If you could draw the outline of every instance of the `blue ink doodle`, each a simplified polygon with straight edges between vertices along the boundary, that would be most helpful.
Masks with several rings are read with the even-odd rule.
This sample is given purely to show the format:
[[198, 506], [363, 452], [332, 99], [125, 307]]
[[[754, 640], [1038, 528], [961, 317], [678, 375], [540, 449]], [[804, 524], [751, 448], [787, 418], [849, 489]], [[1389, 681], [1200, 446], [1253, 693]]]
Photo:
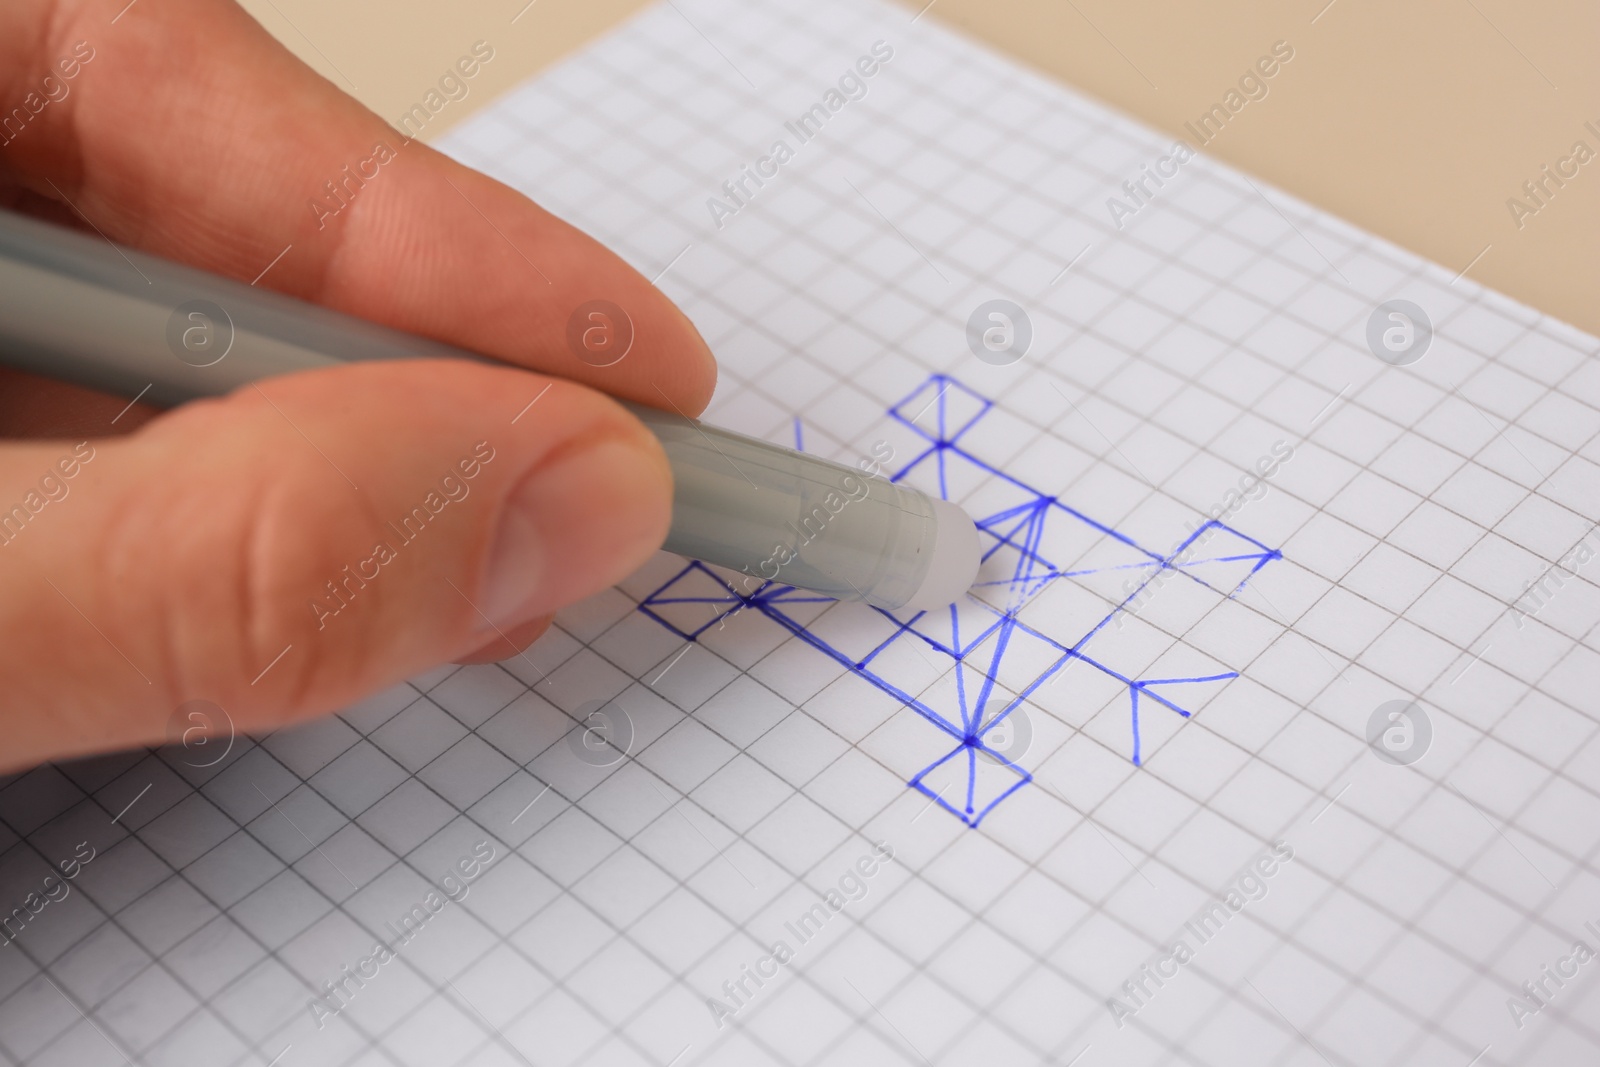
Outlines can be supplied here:
[[[965, 602], [937, 611], [899, 614], [868, 607], [877, 623], [864, 628], [859, 614], [846, 627], [818, 625], [832, 599], [771, 581], [744, 593], [700, 562], [691, 562], [641, 602], [638, 610], [690, 642], [744, 610], [756, 612], [922, 716], [954, 742], [950, 751], [914, 775], [907, 784], [973, 828], [1000, 803], [1034, 778], [1008, 757], [994, 738], [1029, 697], [1077, 661], [1120, 683], [1129, 695], [1130, 759], [1142, 764], [1141, 707], [1158, 706], [1185, 719], [1193, 713], [1161, 690], [1166, 687], [1226, 682], [1238, 672], [1175, 677], [1135, 677], [1088, 654], [1085, 648], [1135, 602], [1154, 580], [1180, 575], [1230, 599], [1263, 567], [1282, 554], [1213, 518], [1200, 523], [1172, 552], [1160, 553], [996, 468], [961, 443], [995, 405], [945, 374], [933, 376], [887, 412], [927, 444], [891, 477], [898, 482], [912, 475], [936, 482], [940, 495], [949, 500], [954, 473], [964, 482], [981, 479], [1010, 503], [975, 520], [986, 547], [980, 580]], [[1116, 593], [1099, 600], [1091, 619], [1110, 601], [1114, 605], [1069, 644], [1047, 635], [1020, 616], [1058, 580], [1116, 573], [1133, 574]], [[930, 651], [948, 665], [936, 680], [915, 695], [891, 656], [907, 641], [926, 663]], [[1217, 539], [1215, 554], [1190, 559], [1192, 547]], [[937, 425], [931, 433], [916, 424], [932, 407]], [[1059, 561], [1097, 556], [1101, 559], [1066, 570]], [[929, 784], [935, 774], [948, 775], [957, 788]], [[794, 420], [796, 443], [801, 441], [800, 421]]]

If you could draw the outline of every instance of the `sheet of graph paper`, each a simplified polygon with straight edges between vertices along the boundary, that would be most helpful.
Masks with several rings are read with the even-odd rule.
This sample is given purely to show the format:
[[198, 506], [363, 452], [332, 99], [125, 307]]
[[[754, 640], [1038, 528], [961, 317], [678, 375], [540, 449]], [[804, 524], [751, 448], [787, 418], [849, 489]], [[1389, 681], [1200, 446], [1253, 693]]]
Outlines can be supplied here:
[[[443, 145], [608, 242], [682, 304], [721, 359], [722, 380], [708, 419], [947, 495], [978, 519], [987, 556], [975, 593], [951, 612], [897, 616], [730, 578], [665, 554], [617, 589], [568, 611], [527, 655], [499, 665], [441, 669], [320, 722], [260, 739], [238, 737], [31, 771], [0, 789], [1, 927], [0, 1064], [592, 1064], [1565, 1065], [1593, 1062], [1600, 1047], [1600, 825], [1594, 513], [1600, 493], [1597, 342], [1225, 168], [895, 6], [681, 0], [653, 8], [465, 123]], [[1278, 88], [1296, 77], [1291, 41], [1259, 43]]]

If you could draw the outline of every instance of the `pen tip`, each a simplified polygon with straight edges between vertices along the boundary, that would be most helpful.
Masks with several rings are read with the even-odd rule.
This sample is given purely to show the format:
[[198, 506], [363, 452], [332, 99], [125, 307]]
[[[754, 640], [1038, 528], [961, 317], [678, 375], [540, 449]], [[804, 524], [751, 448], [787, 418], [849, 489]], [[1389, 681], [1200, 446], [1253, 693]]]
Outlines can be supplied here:
[[928, 568], [920, 588], [905, 606], [914, 610], [930, 610], [947, 606], [959, 600], [975, 581], [981, 561], [981, 552], [976, 526], [963, 509], [949, 501], [932, 499], [936, 529], [934, 543]]

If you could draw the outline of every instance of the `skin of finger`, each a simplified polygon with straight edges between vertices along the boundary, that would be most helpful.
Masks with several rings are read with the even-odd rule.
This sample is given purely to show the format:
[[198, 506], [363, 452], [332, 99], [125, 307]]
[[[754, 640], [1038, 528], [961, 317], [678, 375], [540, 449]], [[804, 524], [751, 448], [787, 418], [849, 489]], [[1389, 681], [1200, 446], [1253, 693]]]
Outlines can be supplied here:
[[142, 403], [130, 404], [126, 399], [22, 371], [0, 367], [0, 437], [18, 439], [49, 437], [78, 439], [130, 433], [161, 413], [158, 409]]
[[457, 658], [455, 662], [466, 665], [500, 662], [524, 655], [529, 647], [547, 632], [552, 622], [552, 616], [545, 616], [512, 628], [496, 635], [490, 642], [468, 654]]
[[[693, 326], [663, 294], [613, 253], [516, 192], [399, 133], [289, 53], [236, 5], [214, 0], [176, 0], [134, 6], [111, 27], [118, 0], [19, 0], [0, 20], [15, 36], [0, 35], [0, 93], [23, 94], [81, 39], [96, 49], [59, 104], [50, 104], [4, 151], [4, 179], [33, 195], [71, 198], [75, 213], [111, 238], [145, 250], [308, 299], [346, 312], [598, 387], [612, 394], [688, 414], [702, 411], [715, 383], [715, 363]], [[568, 323], [581, 304], [606, 299], [624, 310], [635, 338], [626, 356], [612, 367], [591, 367], [568, 342]], [[393, 158], [374, 164], [380, 144]], [[423, 78], [418, 97], [433, 85]]]
[[[485, 644], [476, 602], [502, 501], [529, 471], [551, 469], [584, 444], [617, 439], [639, 447], [640, 463], [625, 477], [588, 487], [570, 513], [551, 517], [563, 548], [547, 571], [548, 602], [529, 615], [544, 615], [624, 578], [659, 546], [670, 518], [670, 473], [654, 439], [624, 409], [588, 389], [518, 371], [452, 363], [421, 362], [348, 367], [293, 376], [169, 413], [130, 437], [91, 443], [96, 455], [78, 470], [65, 497], [48, 503], [0, 551], [0, 570], [9, 592], [0, 604], [0, 676], [8, 678], [6, 765], [162, 741], [169, 716], [186, 699], [220, 703], [241, 730], [258, 731], [335, 709], [430, 666], [471, 654]], [[0, 450], [0, 511], [20, 502], [75, 444], [49, 441]], [[409, 545], [390, 527], [433, 493], [482, 440], [496, 455]], [[345, 606], [321, 620], [311, 603], [338, 604], [328, 591], [381, 540], [395, 547], [395, 558], [363, 585], [343, 585]], [[509, 420], [548, 383], [550, 391], [515, 426]]]

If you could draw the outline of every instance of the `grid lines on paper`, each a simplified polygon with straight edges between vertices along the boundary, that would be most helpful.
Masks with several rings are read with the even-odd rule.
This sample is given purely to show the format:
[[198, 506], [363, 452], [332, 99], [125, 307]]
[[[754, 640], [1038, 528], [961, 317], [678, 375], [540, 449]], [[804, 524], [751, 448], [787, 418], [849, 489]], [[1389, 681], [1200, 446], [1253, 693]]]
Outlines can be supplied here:
[[[714, 294], [706, 293], [696, 293], [696, 298], [701, 298], [702, 295], [707, 299], [715, 299]], [[749, 323], [750, 328], [758, 328], [758, 326], [753, 323]], [[1416, 270], [1416, 266], [1413, 264], [1408, 264], [1408, 266], [1411, 266], [1411, 270]], [[1328, 394], [1324, 395], [1330, 395], [1333, 390], [1331, 387], [1328, 390]], [[758, 314], [752, 314], [752, 318], [758, 318]], [[752, 269], [758, 269], [754, 264], [750, 264], [752, 267]], [[794, 240], [801, 240], [803, 239], [797, 236]], [[756, 429], [753, 426], [752, 429]]]
[[[1550, 819], [1549, 796], [1593, 801], [1595, 734], [1575, 685], [1592, 661], [1592, 619], [1531, 620], [1536, 667], [1481, 645], [1511, 622], [1503, 612], [1476, 629], [1405, 621], [1436, 587], [1459, 585], [1457, 611], [1508, 595], [1487, 565], [1442, 573], [1488, 547], [1529, 567], [1558, 555], [1518, 514], [1571, 525], [1594, 449], [1595, 343], [1429, 265], [1199, 160], [1122, 234], [1100, 221], [1100, 201], [1165, 143], [895, 8], [681, 3], [654, 9], [452, 136], [451, 149], [522, 187], [633, 258], [649, 276], [690, 246], [661, 284], [684, 304], [725, 362], [716, 419], [788, 443], [797, 416], [810, 449], [849, 459], [884, 429], [872, 418], [929, 373], [983, 374], [959, 341], [964, 309], [997, 288], [1034, 314], [1043, 358], [987, 381], [1013, 431], [985, 441], [1002, 470], [1043, 447], [1070, 464], [1054, 491], [1101, 518], [1165, 544], [1277, 435], [1298, 442], [1282, 482], [1235, 520], [1285, 553], [1275, 602], [1230, 601], [1227, 634], [1201, 620], [1142, 620], [1166, 646], [1201, 641], [1244, 677], [1178, 732], [1155, 740], [1145, 770], [1099, 784], [1127, 759], [1110, 732], [1116, 709], [1033, 708], [1056, 732], [1031, 758], [1042, 786], [968, 832], [905, 788], [894, 710], [864, 703], [844, 676], [809, 694], [794, 675], [827, 670], [781, 645], [756, 656], [738, 621], [691, 649], [653, 648], [632, 621], [646, 578], [571, 613], [529, 663], [437, 673], [344, 718], [360, 739], [305, 776], [274, 756], [295, 796], [346, 797], [356, 773], [328, 769], [364, 744], [401, 767], [390, 790], [331, 831], [329, 842], [385, 802], [449, 819], [426, 843], [379, 848], [375, 862], [428, 879], [454, 826], [507, 844], [511, 810], [565, 772], [563, 741], [523, 753], [517, 730], [619, 687], [672, 723], [651, 745], [686, 736], [670, 762], [647, 746], [602, 781], [554, 788], [529, 813], [567, 804], [516, 845], [550, 899], [470, 961], [417, 967], [418, 1016], [461, 1038], [456, 1062], [516, 1062], [499, 1036], [436, 979], [538, 973], [549, 988], [508, 999], [493, 1023], [535, 1062], [667, 1062], [679, 1051], [673, 1021], [700, 1011], [684, 1062], [961, 1062], [983, 1054], [1108, 1062], [1421, 1062], [1443, 1050], [1463, 1064], [1479, 1049], [1436, 1002], [1469, 1002], [1530, 976], [1547, 940], [1573, 931], [1572, 889], [1594, 885], [1594, 847]], [[733, 861], [755, 873], [780, 916], [856, 854], [848, 843], [796, 865], [773, 817], [801, 799], [819, 806], [843, 840], [897, 839], [905, 871], [840, 936], [716, 1034], [697, 1001], [755, 953], [760, 915], [741, 916]], [[1192, 903], [1219, 887], [1253, 843], [1283, 833], [1298, 845], [1309, 884], [1276, 885], [1228, 960], [1210, 957], [1123, 1031], [1111, 1031], [1101, 1002], [1192, 907], [1155, 914], [1167, 893]], [[898, 53], [859, 100], [718, 235], [705, 224], [702, 200], [877, 35]], [[1441, 711], [1440, 763], [1375, 770], [1359, 736], [1367, 709], [1401, 692]], [[1382, 370], [1358, 349], [1367, 301], [1400, 293], [1436, 309], [1436, 352], [1408, 373]], [[1514, 1056], [1499, 1037], [1481, 1063], [1522, 1063], [1600, 1044], [1578, 990], [1538, 1018], [1534, 1042]], [[389, 1018], [349, 1046], [299, 1045], [326, 1062], [413, 1062], [419, 1023]], [[209, 1008], [245, 988], [246, 974], [215, 993], [189, 988], [199, 1007], [157, 1043], [219, 1015], [247, 1062], [267, 1063], [282, 1045]], [[809, 721], [833, 735], [811, 778], [792, 782], [762, 739]], [[754, 823], [706, 784], [734, 764], [780, 781], [772, 814]], [[678, 957], [657, 950], [667, 901], [695, 900], [723, 925]], [[18, 1061], [123, 1062], [81, 1024]], [[622, 856], [668, 895], [630, 922], [613, 918]], [[582, 1007], [652, 965], [669, 980], [614, 1019]], [[1569, 891], [1555, 900], [1504, 841], [1443, 784], [1450, 777]], [[1436, 916], [1467, 893], [1501, 937], [1468, 948]], [[1429, 895], [1401, 900], [1379, 879], [1401, 856], [1447, 874]], [[1534, 707], [1567, 716], [1565, 748], [1499, 730]], [[1377, 940], [1359, 960], [1317, 923], [1327, 913], [1363, 915]], [[1400, 626], [1419, 627], [1444, 655], [1412, 665], [1379, 655]], [[348, 915], [336, 873], [308, 897], [277, 902], [276, 913]], [[1152, 780], [1180, 798], [1180, 813], [1131, 822], [1127, 799]], [[1397, 984], [1385, 961], [1433, 952], [1438, 983]], [[472, 739], [518, 769], [470, 804], [467, 767], [497, 766]], [[1203, 737], [1234, 766], [1213, 774], [1168, 757]], [[763, 702], [774, 718], [759, 735], [741, 733], [727, 704]], [[733, 751], [704, 781], [678, 791], [679, 765]], [[674, 839], [688, 849], [726, 841], [726, 854], [670, 869]], [[1077, 920], [1019, 919], [1013, 900], [1077, 909]], [[575, 876], [561, 858], [588, 838], [609, 850]], [[326, 745], [313, 730], [265, 742], [264, 755]], [[1516, 449], [1573, 457], [1546, 482]], [[716, 704], [723, 749], [690, 729]], [[1537, 785], [1493, 792], [1499, 774], [1527, 767]], [[111, 957], [91, 938], [48, 960]], [[95, 808], [107, 820], [131, 795], [138, 776]], [[758, 83], [754, 94], [698, 34], [702, 32]], [[962, 980], [956, 960], [996, 975], [979, 989]], [[1248, 625], [1274, 635], [1258, 648], [1228, 638]], [[425, 763], [422, 737], [461, 736]], [[4, 806], [48, 776], [37, 772], [0, 795]], [[1308, 760], [1308, 737], [1337, 750], [1331, 763]], [[1012, 872], [998, 889], [978, 876], [986, 862]], [[57, 839], [13, 824], [25, 850]], [[201, 854], [170, 880], [192, 885], [204, 868]], [[1575, 608], [1593, 589], [1583, 577], [1562, 592]], [[1395, 1043], [1366, 1049], [1351, 1034], [1362, 1027]], [[1369, 626], [1355, 642], [1321, 615]], [[812, 1043], [794, 1041], [797, 1011], [818, 1031]], [[1096, 246], [1054, 287], [1049, 280], [1088, 243]], [[1244, 969], [1273, 1001], [1264, 1005], [1236, 976]], [[627, 803], [610, 781], [645, 783]], [[1401, 579], [1417, 587], [1405, 604], [1388, 587]], [[838, 979], [848, 965], [871, 1004]], [[1123, 455], [1160, 472], [1149, 486]], [[851, 713], [881, 718], [859, 737]], [[1433, 467], [1390, 459], [1393, 445]], [[1460, 544], [1432, 543], [1448, 523]]]

